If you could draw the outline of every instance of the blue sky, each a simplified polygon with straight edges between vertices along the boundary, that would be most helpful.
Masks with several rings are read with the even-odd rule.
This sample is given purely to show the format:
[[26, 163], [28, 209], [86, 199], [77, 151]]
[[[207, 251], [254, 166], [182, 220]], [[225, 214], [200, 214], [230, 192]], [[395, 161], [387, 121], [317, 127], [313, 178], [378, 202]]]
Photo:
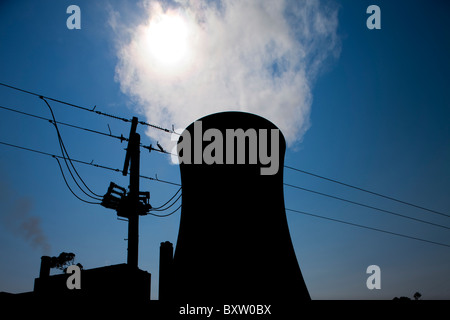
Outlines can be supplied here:
[[[171, 70], [159, 73], [158, 65], [149, 66], [139, 50], [133, 50], [129, 43], [140, 43], [140, 28], [159, 8], [126, 1], [3, 1], [0, 5], [0, 82], [55, 98], [127, 118], [133, 117], [168, 128], [180, 127], [202, 115], [223, 109], [250, 110], [268, 117], [282, 129], [290, 143], [285, 162], [291, 166], [397, 198], [450, 215], [450, 130], [448, 125], [450, 98], [448, 91], [450, 36], [445, 17], [450, 5], [443, 1], [313, 1], [293, 7], [289, 16], [278, 15], [275, 7], [267, 17], [264, 5], [249, 4], [243, 15], [243, 4], [199, 9], [182, 1], [177, 5], [184, 18], [192, 24], [192, 16], [203, 14], [205, 25], [188, 25], [198, 41], [190, 53], [194, 66], [181, 75], [172, 76]], [[77, 262], [89, 268], [126, 262], [127, 223], [117, 220], [114, 211], [79, 201], [67, 190], [54, 158], [0, 145], [1, 204], [0, 235], [0, 291], [17, 292], [30, 291], [38, 274], [41, 254], [57, 255], [63, 251], [75, 252]], [[293, 213], [287, 212], [291, 236], [306, 283], [313, 299], [391, 299], [396, 296], [411, 296], [418, 290], [425, 299], [450, 299], [450, 248]], [[449, 231], [310, 193], [285, 187], [286, 207], [450, 245]], [[449, 218], [407, 206], [286, 169], [285, 182], [450, 227]], [[57, 154], [59, 150], [55, 130], [49, 123], [1, 109], [0, 141]], [[66, 127], [59, 128], [71, 158], [122, 169], [126, 145], [110, 138]], [[148, 216], [140, 219], [140, 267], [152, 273], [152, 297], [157, 298], [159, 243], [165, 240], [176, 242], [180, 213], [164, 219]], [[57, 120], [104, 132], [127, 136], [130, 124], [49, 101]], [[179, 183], [179, 170], [165, 155], [141, 150], [141, 174]], [[45, 102], [35, 97], [0, 86], [0, 105], [49, 118], [50, 114]], [[118, 173], [79, 164], [76, 168], [93, 191], [103, 195], [111, 181], [126, 187], [129, 179]], [[153, 206], [161, 205], [177, 191], [177, 187], [153, 181], [141, 180], [141, 189], [150, 191]], [[159, 131], [138, 126], [144, 144], [169, 143], [171, 137]], [[381, 266], [381, 290], [368, 290], [366, 268], [373, 264]], [[81, 30], [68, 30], [66, 8], [75, 3], [81, 8]], [[375, 3], [381, 8], [381, 30], [368, 30], [366, 8]], [[267, 64], [278, 69], [278, 79], [267, 78]], [[28, 238], [23, 227], [24, 222], [33, 231], [42, 237]], [[267, 27], [261, 17], [273, 18], [271, 27]], [[209, 74], [204, 61], [214, 70], [219, 72]], [[177, 6], [172, 2], [161, 9]], [[266, 50], [268, 44], [275, 44], [274, 48]], [[234, 54], [244, 59], [230, 59]], [[273, 105], [265, 106], [268, 97]], [[217, 81], [207, 82], [214, 75]]]

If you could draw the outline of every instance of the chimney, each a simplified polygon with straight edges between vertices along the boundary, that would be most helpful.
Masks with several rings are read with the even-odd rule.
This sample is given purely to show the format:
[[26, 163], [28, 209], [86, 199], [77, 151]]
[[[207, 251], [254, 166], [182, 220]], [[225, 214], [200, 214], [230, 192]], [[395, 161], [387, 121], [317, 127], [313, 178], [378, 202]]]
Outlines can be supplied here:
[[51, 265], [51, 257], [47, 256], [42, 256], [41, 258], [41, 262], [39, 278], [44, 278], [49, 277], [50, 273]]
[[159, 301], [166, 301], [170, 299], [171, 291], [171, 283], [173, 275], [172, 273], [173, 257], [173, 246], [171, 242], [167, 241], [161, 243], [160, 250], [160, 260], [159, 283]]

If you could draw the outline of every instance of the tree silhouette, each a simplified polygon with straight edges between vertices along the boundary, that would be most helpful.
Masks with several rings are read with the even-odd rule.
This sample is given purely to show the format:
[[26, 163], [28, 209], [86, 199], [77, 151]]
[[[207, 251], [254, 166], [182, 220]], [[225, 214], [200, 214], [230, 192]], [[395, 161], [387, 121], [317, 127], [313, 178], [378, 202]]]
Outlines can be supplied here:
[[[51, 257], [51, 262], [50, 267], [52, 268], [56, 268], [61, 270], [64, 272], [66, 271], [67, 267], [74, 264], [75, 255], [74, 253], [70, 253], [62, 252], [59, 256], [55, 257]], [[77, 263], [77, 266], [81, 269], [84, 267], [79, 263]]]
[[[411, 300], [411, 298], [403, 296], [399, 297], [396, 297], [392, 300]], [[413, 296], [414, 300], [418, 300], [423, 296], [418, 292], [416, 292]]]

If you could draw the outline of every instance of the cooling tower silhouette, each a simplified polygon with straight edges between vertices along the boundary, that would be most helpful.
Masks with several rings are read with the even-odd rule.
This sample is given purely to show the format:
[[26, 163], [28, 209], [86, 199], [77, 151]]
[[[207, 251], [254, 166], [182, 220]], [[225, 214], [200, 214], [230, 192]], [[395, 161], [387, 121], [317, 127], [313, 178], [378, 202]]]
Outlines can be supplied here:
[[[223, 134], [223, 164], [206, 164], [204, 158], [199, 165], [194, 162], [194, 153], [199, 150], [198, 141], [198, 127], [193, 123], [185, 129], [178, 143], [180, 160], [191, 152], [192, 163], [180, 163], [180, 168], [182, 187], [182, 206], [179, 232], [174, 255], [171, 295], [175, 301], [199, 301], [203, 302], [248, 301], [271, 303], [275, 301], [292, 302], [311, 300], [298, 263], [291, 240], [286, 217], [283, 188], [283, 169], [286, 144], [283, 135], [279, 133], [278, 167], [276, 174], [261, 174], [261, 168], [270, 167], [267, 163], [263, 164], [258, 157], [257, 164], [250, 164], [249, 150], [257, 146], [249, 144], [250, 138], [246, 139], [245, 149], [246, 153], [246, 164], [236, 164], [239, 154], [238, 142], [235, 140], [234, 156], [235, 164], [226, 164], [225, 161], [231, 152], [225, 148], [226, 129], [255, 130], [259, 142], [262, 137], [260, 129], [267, 130], [267, 154], [276, 149], [270, 138], [272, 129], [278, 130], [276, 126], [267, 120], [254, 114], [239, 112], [221, 112], [201, 118], [201, 134], [212, 128]], [[191, 148], [180, 148], [187, 134], [191, 136]], [[205, 150], [214, 140], [204, 141], [201, 150]], [[255, 150], [262, 150], [259, 144]]]

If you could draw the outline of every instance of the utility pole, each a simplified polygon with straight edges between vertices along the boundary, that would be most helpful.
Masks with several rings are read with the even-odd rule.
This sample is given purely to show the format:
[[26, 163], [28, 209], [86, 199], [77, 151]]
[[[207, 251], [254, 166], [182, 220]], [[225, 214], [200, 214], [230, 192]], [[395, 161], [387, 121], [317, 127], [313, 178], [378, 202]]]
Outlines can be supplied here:
[[139, 211], [138, 213], [140, 199], [139, 198], [139, 187], [140, 165], [140, 135], [136, 131], [138, 121], [137, 117], [133, 117], [125, 160], [123, 172], [124, 177], [128, 174], [128, 168], [130, 168], [130, 176], [128, 202], [128, 241], [127, 264], [130, 266], [138, 268], [138, 258], [139, 236]]
[[147, 215], [152, 207], [149, 203], [150, 197], [150, 192], [139, 192], [140, 185], [139, 181], [140, 177], [140, 135], [136, 132], [138, 121], [137, 117], [133, 117], [131, 126], [123, 171], [123, 175], [127, 176], [129, 172], [129, 191], [113, 182], [111, 182], [107, 192], [103, 197], [102, 202], [102, 206], [116, 211], [118, 216], [124, 218], [128, 219], [128, 242], [127, 265], [138, 268], [139, 227], [139, 215]]

